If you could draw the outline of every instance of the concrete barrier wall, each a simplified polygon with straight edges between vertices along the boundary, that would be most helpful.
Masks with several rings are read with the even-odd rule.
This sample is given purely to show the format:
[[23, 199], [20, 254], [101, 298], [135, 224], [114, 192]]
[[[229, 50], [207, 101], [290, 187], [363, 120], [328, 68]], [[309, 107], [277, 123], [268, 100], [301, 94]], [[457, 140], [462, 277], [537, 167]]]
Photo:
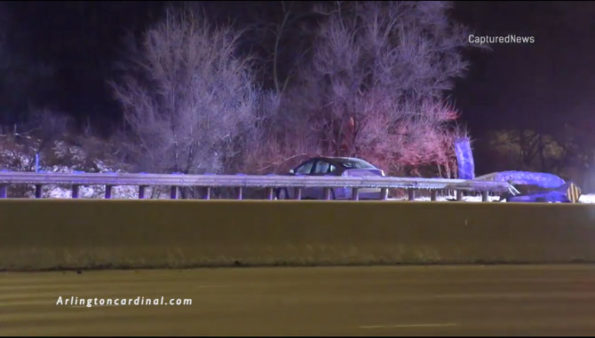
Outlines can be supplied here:
[[518, 263], [595, 262], [595, 205], [422, 202], [225, 201], [51, 200], [2, 200], [0, 204], [0, 270], [28, 270], [66, 268], [118, 268], [252, 265], [403, 264], [436, 263]]

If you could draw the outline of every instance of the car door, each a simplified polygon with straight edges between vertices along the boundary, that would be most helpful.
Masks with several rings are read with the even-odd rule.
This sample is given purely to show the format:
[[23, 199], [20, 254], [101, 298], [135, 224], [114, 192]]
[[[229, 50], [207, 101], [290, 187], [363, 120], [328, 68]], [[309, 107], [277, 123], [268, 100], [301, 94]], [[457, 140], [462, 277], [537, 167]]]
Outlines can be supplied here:
[[[314, 164], [311, 175], [314, 176], [326, 176], [330, 175], [331, 164], [329, 162], [322, 159], [318, 159]], [[309, 198], [320, 199], [325, 199], [324, 188], [318, 187], [314, 187], [312, 188], [308, 188], [308, 194], [307, 192]]]
[[[314, 166], [315, 160], [310, 160], [303, 163], [294, 169], [294, 175], [297, 176], [307, 176], [311, 175]], [[311, 198], [312, 193], [312, 192], [308, 190], [311, 188], [304, 188], [302, 191], [302, 198]], [[295, 198], [295, 192], [293, 188], [290, 188], [291, 191], [288, 192], [291, 198]]]

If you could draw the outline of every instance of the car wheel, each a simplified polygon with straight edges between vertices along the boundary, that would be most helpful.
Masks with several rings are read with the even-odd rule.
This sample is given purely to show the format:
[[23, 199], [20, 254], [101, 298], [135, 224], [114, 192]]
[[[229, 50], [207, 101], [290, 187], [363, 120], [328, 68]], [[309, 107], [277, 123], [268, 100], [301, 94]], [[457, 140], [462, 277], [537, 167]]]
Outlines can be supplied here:
[[288, 193], [287, 188], [280, 188], [277, 192], [277, 199], [280, 200], [285, 200], [289, 199], [289, 197]]
[[[330, 200], [334, 200], [336, 199], [335, 190], [336, 189], [332, 188], [330, 190]], [[319, 199], [323, 200], [326, 200], [326, 196], [324, 190], [323, 191], [323, 196]]]

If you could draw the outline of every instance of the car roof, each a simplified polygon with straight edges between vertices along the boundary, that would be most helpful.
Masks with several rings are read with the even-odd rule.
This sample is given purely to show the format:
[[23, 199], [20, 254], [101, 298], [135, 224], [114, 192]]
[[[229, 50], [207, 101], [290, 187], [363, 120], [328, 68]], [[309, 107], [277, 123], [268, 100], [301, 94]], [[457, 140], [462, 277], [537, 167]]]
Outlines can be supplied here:
[[348, 162], [346, 161], [361, 162], [368, 164], [374, 168], [376, 168], [377, 167], [370, 163], [369, 162], [359, 158], [349, 157], [336, 157], [324, 156], [320, 156], [318, 157], [314, 157], [307, 160], [302, 163], [304, 163], [313, 160], [324, 160], [329, 162], [334, 165], [343, 167], [343, 163]]

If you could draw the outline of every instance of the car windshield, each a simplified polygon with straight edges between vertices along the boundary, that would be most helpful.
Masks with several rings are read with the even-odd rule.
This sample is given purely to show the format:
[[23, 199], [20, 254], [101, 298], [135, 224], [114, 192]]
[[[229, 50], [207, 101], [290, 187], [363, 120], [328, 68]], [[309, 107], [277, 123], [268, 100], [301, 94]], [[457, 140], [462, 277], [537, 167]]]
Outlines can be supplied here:
[[337, 162], [342, 166], [347, 169], [377, 169], [376, 167], [369, 163], [365, 161], [360, 159], [350, 158], [337, 158], [336, 161]]

